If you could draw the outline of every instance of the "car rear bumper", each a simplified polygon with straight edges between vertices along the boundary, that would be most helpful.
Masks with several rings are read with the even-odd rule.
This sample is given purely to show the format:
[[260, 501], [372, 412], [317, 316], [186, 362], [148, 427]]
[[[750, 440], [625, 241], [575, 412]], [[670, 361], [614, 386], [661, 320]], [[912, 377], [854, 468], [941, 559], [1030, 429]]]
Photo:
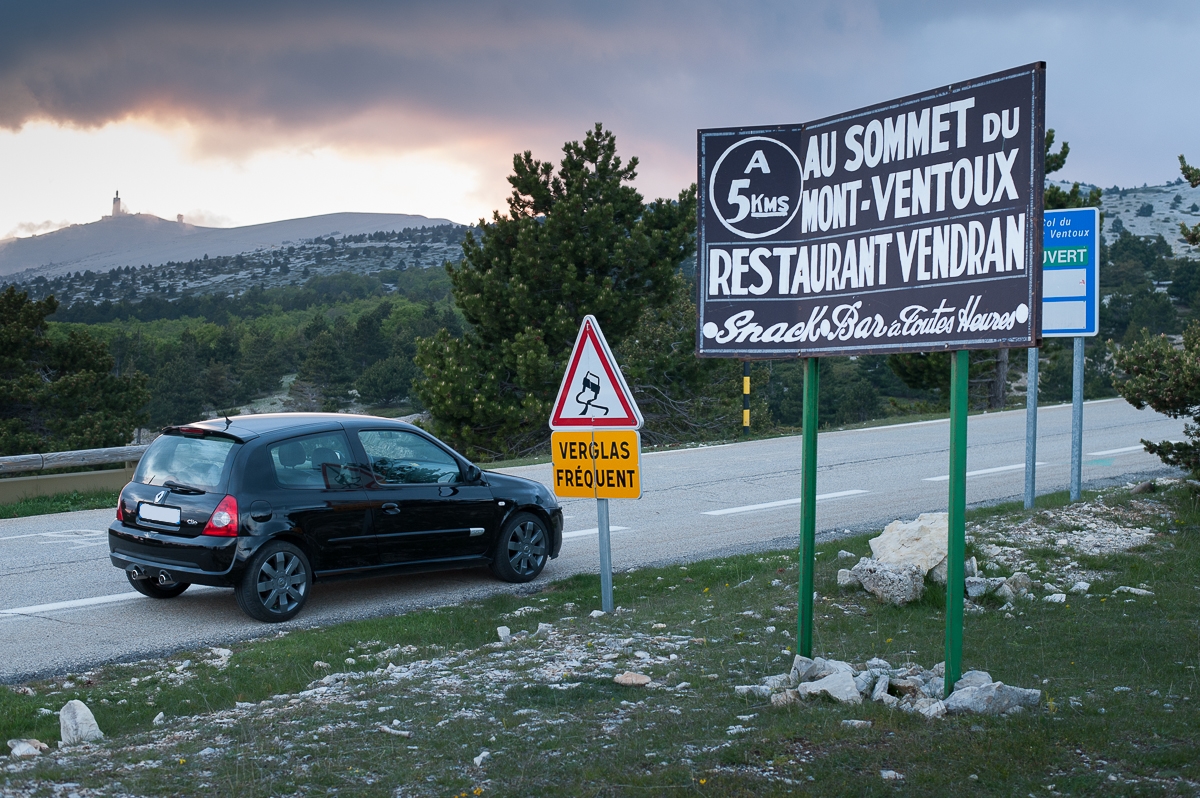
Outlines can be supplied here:
[[238, 538], [206, 536], [184, 537], [135, 528], [118, 521], [109, 527], [110, 559], [113, 565], [127, 571], [136, 570], [155, 580], [165, 571], [168, 581], [217, 586], [232, 586], [234, 582], [234, 571], [238, 561]]

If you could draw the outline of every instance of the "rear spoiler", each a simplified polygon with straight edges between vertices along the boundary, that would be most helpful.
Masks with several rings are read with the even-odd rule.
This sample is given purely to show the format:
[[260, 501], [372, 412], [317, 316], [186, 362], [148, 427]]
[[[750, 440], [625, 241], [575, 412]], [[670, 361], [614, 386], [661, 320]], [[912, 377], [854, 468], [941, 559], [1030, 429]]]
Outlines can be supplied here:
[[191, 437], [204, 436], [210, 436], [226, 438], [238, 443], [244, 443], [258, 436], [252, 433], [248, 435], [239, 435], [230, 430], [216, 430], [200, 426], [190, 425], [164, 427], [160, 433], [164, 435], [179, 435]]

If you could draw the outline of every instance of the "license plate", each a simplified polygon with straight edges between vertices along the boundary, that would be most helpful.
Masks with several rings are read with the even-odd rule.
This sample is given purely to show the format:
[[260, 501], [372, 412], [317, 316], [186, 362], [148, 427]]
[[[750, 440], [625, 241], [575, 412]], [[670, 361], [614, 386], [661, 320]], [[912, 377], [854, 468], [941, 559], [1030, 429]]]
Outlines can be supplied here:
[[138, 518], [142, 521], [148, 521], [161, 524], [180, 525], [181, 511], [176, 507], [168, 507], [140, 502], [138, 512]]

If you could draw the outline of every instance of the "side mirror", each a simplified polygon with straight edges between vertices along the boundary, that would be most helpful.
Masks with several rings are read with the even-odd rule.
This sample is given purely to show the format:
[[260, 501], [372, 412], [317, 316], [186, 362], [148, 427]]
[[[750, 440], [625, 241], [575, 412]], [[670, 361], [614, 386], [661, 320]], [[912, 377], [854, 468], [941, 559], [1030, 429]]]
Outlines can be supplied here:
[[481, 479], [482, 475], [482, 471], [475, 464], [467, 464], [465, 471], [465, 475], [467, 483], [473, 483]]

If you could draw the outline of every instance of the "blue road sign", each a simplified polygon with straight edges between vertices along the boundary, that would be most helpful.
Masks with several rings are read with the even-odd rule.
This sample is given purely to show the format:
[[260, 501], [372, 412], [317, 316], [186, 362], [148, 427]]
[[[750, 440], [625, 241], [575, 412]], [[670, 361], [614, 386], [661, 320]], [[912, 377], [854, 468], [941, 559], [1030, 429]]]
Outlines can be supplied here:
[[1095, 336], [1098, 332], [1099, 300], [1099, 210], [1095, 208], [1044, 211], [1042, 331], [1043, 337], [1074, 337]]

